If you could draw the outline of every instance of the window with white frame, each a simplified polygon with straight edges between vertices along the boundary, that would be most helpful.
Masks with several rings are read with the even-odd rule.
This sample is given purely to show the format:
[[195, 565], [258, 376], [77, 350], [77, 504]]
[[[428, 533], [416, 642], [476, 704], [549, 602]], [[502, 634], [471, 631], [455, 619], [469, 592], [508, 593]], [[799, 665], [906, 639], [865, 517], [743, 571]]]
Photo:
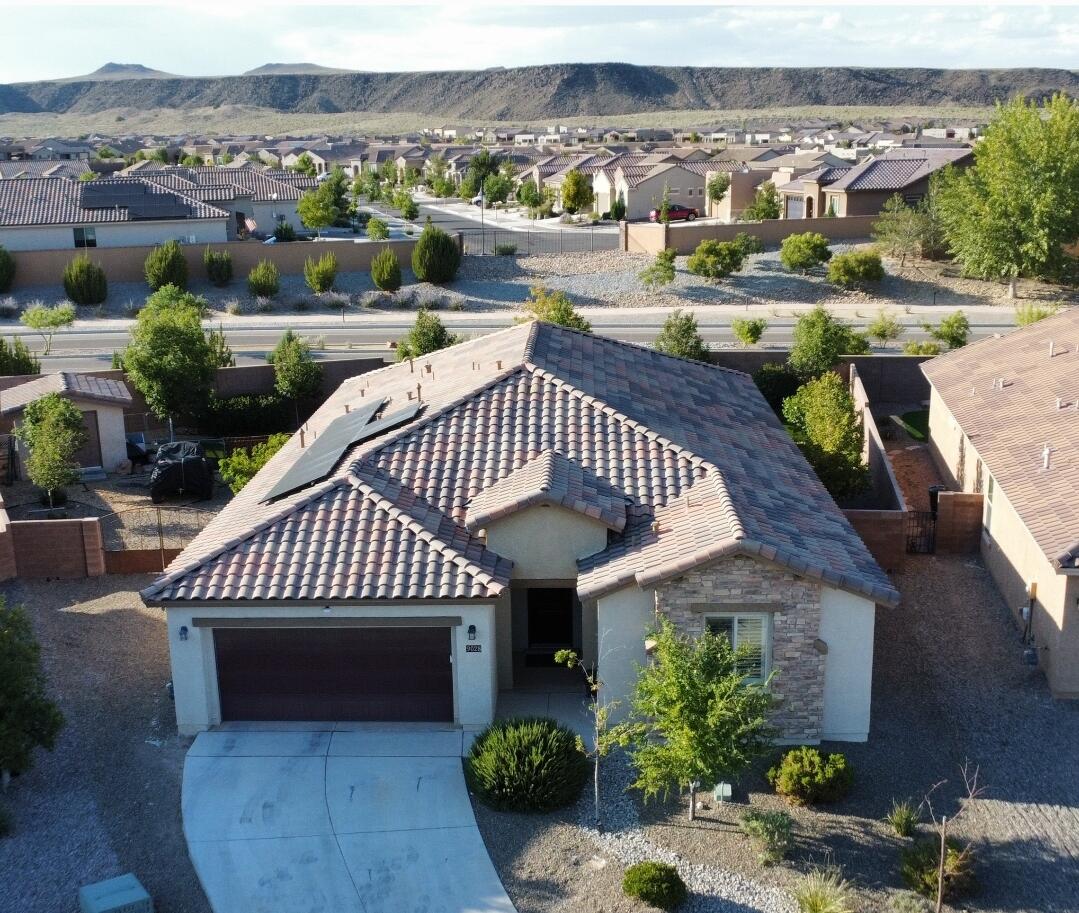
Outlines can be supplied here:
[[771, 658], [771, 613], [710, 613], [706, 618], [707, 629], [713, 634], [726, 636], [735, 650], [745, 650], [745, 657], [739, 669], [748, 679], [762, 681], [768, 676]]
[[995, 482], [992, 474], [987, 474], [986, 488], [984, 502], [983, 533], [988, 537], [991, 533], [991, 525], [995, 487]]

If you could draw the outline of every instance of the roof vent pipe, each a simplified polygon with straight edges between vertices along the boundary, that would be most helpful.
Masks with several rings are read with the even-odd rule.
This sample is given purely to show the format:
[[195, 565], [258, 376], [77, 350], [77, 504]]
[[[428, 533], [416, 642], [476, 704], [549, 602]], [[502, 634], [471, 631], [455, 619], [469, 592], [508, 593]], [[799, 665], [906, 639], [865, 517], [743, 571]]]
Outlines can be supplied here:
[[[349, 414], [350, 412], [350, 405], [349, 403], [345, 403], [344, 408], [345, 414]], [[1059, 404], [1059, 399], [1058, 402]]]
[[417, 402], [422, 402], [422, 388], [420, 384], [416, 384], [416, 396]]
[[300, 445], [301, 449], [305, 447], [305, 432], [303, 428], [299, 429], [299, 435]]
[[1057, 410], [1060, 410], [1062, 406], [1062, 398], [1058, 396], [1056, 399], [1056, 406]]
[[1050, 446], [1047, 442], [1043, 449], [1043, 469], [1048, 470], [1050, 467], [1050, 462], [1051, 450]]

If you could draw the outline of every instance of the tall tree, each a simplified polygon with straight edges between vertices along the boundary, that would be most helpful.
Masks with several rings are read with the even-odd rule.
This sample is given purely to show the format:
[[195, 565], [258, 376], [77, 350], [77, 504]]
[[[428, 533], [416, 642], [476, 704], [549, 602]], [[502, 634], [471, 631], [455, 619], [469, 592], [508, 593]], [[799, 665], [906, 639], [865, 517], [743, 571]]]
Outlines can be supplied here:
[[563, 177], [562, 190], [562, 204], [567, 213], [576, 213], [591, 206], [594, 198], [590, 179], [583, 173], [576, 169], [572, 169]]
[[27, 472], [32, 482], [48, 495], [49, 505], [53, 507], [55, 494], [78, 481], [79, 475], [75, 455], [86, 440], [86, 432], [82, 413], [74, 403], [57, 393], [51, 393], [29, 403], [26, 407], [15, 433], [28, 449]]
[[152, 412], [162, 418], [193, 418], [202, 412], [208, 400], [215, 375], [215, 356], [201, 324], [201, 310], [190, 295], [184, 296], [176, 290], [179, 296], [170, 301], [159, 298], [160, 292], [149, 298], [146, 305], [139, 313], [131, 333], [132, 341], [123, 353], [123, 365], [128, 378], [145, 399]]
[[296, 204], [297, 212], [306, 228], [315, 230], [319, 237], [322, 230], [333, 225], [338, 219], [340, 212], [335, 204], [334, 189], [329, 184], [325, 182], [317, 188], [305, 192]]
[[312, 397], [317, 394], [321, 386], [323, 372], [321, 366], [313, 359], [308, 343], [288, 328], [268, 358], [274, 369], [276, 390], [283, 396], [293, 400], [297, 426], [299, 423], [299, 400]]
[[832, 369], [844, 354], [867, 354], [868, 344], [864, 336], [854, 330], [844, 321], [834, 316], [822, 306], [818, 305], [810, 311], [801, 315], [793, 328], [793, 341], [787, 363], [800, 376], [807, 379], [818, 376]]
[[944, 231], [950, 250], [968, 273], [984, 278], [1008, 281], [1010, 297], [1015, 297], [1018, 276], [1052, 277], [1060, 274], [1066, 258], [1064, 247], [1079, 238], [1079, 102], [1060, 93], [1040, 106], [1021, 97], [999, 108], [983, 139], [975, 148], [973, 165], [963, 170], [949, 169], [941, 183], [939, 204]]

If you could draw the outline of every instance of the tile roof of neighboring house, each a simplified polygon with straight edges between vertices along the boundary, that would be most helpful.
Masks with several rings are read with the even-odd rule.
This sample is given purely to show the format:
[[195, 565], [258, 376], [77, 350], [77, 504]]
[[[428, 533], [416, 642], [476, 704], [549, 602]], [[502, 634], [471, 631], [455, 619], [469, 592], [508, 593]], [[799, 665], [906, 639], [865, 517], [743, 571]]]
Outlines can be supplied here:
[[52, 392], [70, 397], [123, 406], [132, 404], [132, 396], [126, 385], [121, 381], [73, 372], [60, 372], [44, 375], [0, 391], [0, 414], [7, 414], [21, 410], [31, 402]]
[[477, 530], [522, 508], [541, 505], [560, 506], [600, 521], [616, 531], [621, 531], [626, 525], [626, 498], [606, 480], [558, 451], [548, 450], [469, 500], [465, 521], [468, 528]]
[[821, 186], [829, 186], [833, 184], [849, 171], [852, 166], [825, 166], [805, 174], [799, 178], [776, 188], [779, 193], [805, 193], [807, 183], [814, 182]]
[[[707, 481], [726, 492], [712, 521], [732, 550], [774, 557], [798, 572], [889, 604], [898, 596], [746, 374], [665, 356], [648, 349], [536, 322], [515, 327], [346, 381], [311, 419], [307, 434], [316, 434], [349, 405], [386, 398], [389, 413], [419, 394], [426, 410], [408, 424], [352, 447], [325, 482], [264, 504], [262, 500], [301, 454], [296, 435], [182, 553], [144, 596], [151, 600], [202, 599], [243, 600], [281, 591], [282, 581], [299, 574], [295, 550], [302, 551], [306, 574], [319, 581], [336, 580], [335, 598], [377, 598], [367, 574], [396, 581], [394, 592], [436, 593], [447, 598], [487, 597], [505, 585], [506, 573], [465, 536], [470, 504], [500, 500], [491, 493], [500, 481], [505, 492], [545, 471], [541, 457], [579, 472], [585, 500], [610, 512], [608, 486], [627, 500], [627, 532]], [[417, 522], [417, 511], [431, 540], [452, 546], [454, 561], [436, 566], [412, 561], [411, 545], [398, 555], [384, 544], [408, 537], [407, 524]], [[374, 539], [342, 534], [359, 528], [366, 511], [377, 510], [385, 533]], [[620, 536], [606, 551], [590, 559], [589, 571], [621, 558]], [[290, 592], [315, 592], [297, 578]], [[316, 518], [336, 516], [333, 530]], [[483, 567], [487, 578], [476, 577], [470, 566]], [[586, 473], [601, 481], [584, 484]]]
[[[93, 206], [94, 200], [83, 200], [87, 184], [62, 178], [25, 178], [20, 180], [0, 181], [0, 226], [18, 226], [116, 223], [133, 221], [126, 205]], [[162, 218], [207, 219], [228, 218], [228, 213], [185, 194], [170, 191], [150, 181], [134, 178], [118, 178], [92, 181], [95, 192], [107, 188], [116, 187], [144, 197], [152, 202], [156, 199], [171, 205], [172, 214]]]
[[[1049, 561], [1064, 567], [1079, 567], [1079, 462], [1076, 458], [1079, 451], [1079, 308], [1072, 307], [1058, 315], [1001, 336], [986, 338], [922, 364], [922, 370]], [[1050, 446], [1050, 469], [1043, 466], [1043, 448]], [[1003, 389], [995, 384], [1003, 378]]]
[[843, 190], [848, 192], [867, 191], [899, 191], [949, 164], [960, 161], [972, 155], [970, 148], [958, 149], [889, 149], [883, 154], [851, 167], [845, 174], [831, 185], [833, 190]]
[[318, 179], [288, 171], [267, 171], [248, 164], [233, 168], [206, 166], [191, 167], [179, 166], [166, 166], [143, 175], [144, 179], [171, 190], [186, 194], [204, 202], [229, 202], [239, 197], [250, 198], [255, 202], [269, 202], [277, 200], [294, 201], [299, 199], [303, 193], [317, 185]]
[[0, 161], [0, 179], [10, 179], [31, 177], [44, 178], [65, 178], [76, 179], [89, 170], [88, 164], [84, 161], [75, 161], [28, 160], [24, 161]]

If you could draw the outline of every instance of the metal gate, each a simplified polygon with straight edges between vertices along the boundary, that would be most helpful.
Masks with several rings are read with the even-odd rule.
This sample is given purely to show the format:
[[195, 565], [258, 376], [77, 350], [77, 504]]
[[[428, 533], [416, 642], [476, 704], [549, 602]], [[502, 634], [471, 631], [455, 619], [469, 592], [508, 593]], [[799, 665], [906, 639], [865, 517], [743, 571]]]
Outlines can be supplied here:
[[932, 511], [907, 511], [906, 552], [916, 554], [932, 554], [935, 550], [935, 531], [936, 517]]
[[546, 254], [579, 253], [606, 250], [618, 250], [619, 233], [605, 230], [596, 231], [589, 226], [574, 229], [556, 230], [510, 230], [493, 228], [477, 229], [457, 229], [462, 236], [463, 252], [467, 255], [517, 254], [523, 256]]

